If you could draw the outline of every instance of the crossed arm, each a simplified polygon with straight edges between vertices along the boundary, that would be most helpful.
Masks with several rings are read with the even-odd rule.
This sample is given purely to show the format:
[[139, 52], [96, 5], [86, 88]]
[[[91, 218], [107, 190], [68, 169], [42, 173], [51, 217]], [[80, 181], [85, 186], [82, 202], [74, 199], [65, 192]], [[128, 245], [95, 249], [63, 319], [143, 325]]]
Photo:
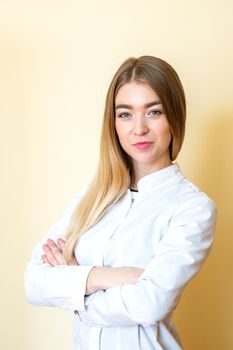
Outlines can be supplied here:
[[[144, 269], [133, 267], [112, 268], [110, 267], [100, 267], [94, 266], [90, 271], [87, 278], [85, 295], [89, 295], [99, 290], [105, 290], [117, 286], [127, 284], [135, 283], [142, 273], [143, 273]], [[63, 254], [65, 247], [66, 242], [61, 238], [59, 238], [56, 243], [53, 239], [48, 239], [46, 244], [43, 245], [44, 253], [42, 257], [43, 262], [52, 265], [50, 266], [67, 265], [63, 257]], [[79, 265], [79, 264], [75, 257], [73, 256], [68, 265]]]
[[[29, 301], [37, 305], [46, 306], [55, 306], [66, 309], [73, 310], [77, 309], [82, 320], [89, 325], [106, 327], [111, 326], [131, 326], [139, 324], [150, 325], [163, 320], [177, 305], [183, 289], [190, 279], [198, 272], [207, 256], [213, 241], [213, 236], [215, 224], [216, 211], [213, 203], [203, 198], [192, 199], [179, 207], [170, 224], [167, 232], [158, 245], [155, 256], [145, 269], [133, 268], [119, 268], [84, 266], [80, 265], [73, 256], [70, 262], [70, 266], [66, 266], [63, 257], [63, 252], [65, 245], [65, 241], [57, 238], [63, 234], [60, 230], [61, 225], [55, 226], [44, 245], [35, 250], [26, 275], [26, 288]], [[44, 263], [41, 264], [41, 256]]]

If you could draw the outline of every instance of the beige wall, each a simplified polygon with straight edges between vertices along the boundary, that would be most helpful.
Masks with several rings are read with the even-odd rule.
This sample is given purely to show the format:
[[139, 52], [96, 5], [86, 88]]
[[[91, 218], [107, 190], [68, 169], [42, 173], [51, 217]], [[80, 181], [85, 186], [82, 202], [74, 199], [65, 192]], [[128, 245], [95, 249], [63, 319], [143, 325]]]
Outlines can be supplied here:
[[232, 207], [233, 191], [232, 139], [233, 125], [233, 75], [232, 16], [233, 6], [231, 1], [143, 0], [108, 0], [90, 1], [68, 0], [0, 0], [0, 92], [1, 216], [1, 263], [0, 348], [6, 350], [63, 350], [72, 348], [72, 315], [64, 311], [32, 307], [25, 300], [23, 286], [23, 273], [32, 248], [58, 218], [71, 198], [93, 173], [98, 155], [99, 132], [106, 90], [113, 73], [121, 62], [127, 57], [151, 54], [168, 60], [177, 70], [183, 82], [187, 94], [188, 110], [187, 132], [184, 147], [178, 159], [187, 177], [205, 190], [217, 203], [219, 212], [216, 238], [213, 251], [199, 276], [187, 287], [175, 316], [186, 350], [233, 350], [233, 301], [232, 259], [233, 235]]

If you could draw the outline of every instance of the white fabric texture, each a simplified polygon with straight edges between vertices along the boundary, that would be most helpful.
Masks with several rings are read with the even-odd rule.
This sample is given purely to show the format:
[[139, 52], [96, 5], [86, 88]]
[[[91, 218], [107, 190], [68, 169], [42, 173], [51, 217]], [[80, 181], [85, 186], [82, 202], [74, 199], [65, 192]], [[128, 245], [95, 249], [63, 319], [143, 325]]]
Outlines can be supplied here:
[[[28, 300], [35, 305], [52, 306], [75, 311], [74, 328], [75, 350], [182, 350], [181, 341], [172, 320], [172, 314], [187, 283], [199, 271], [209, 252], [213, 242], [216, 217], [216, 206], [209, 197], [184, 177], [177, 163], [163, 169], [146, 176], [139, 180], [137, 193], [132, 193], [129, 189], [125, 194], [105, 215], [102, 219], [82, 236], [75, 253], [80, 266], [64, 266], [52, 267], [42, 262], [41, 257], [43, 253], [42, 245], [48, 237], [55, 239], [64, 235], [71, 215], [82, 195], [76, 196], [63, 216], [34, 250], [25, 274], [25, 287]], [[136, 283], [98, 291], [85, 297], [85, 288], [88, 275], [93, 266], [126, 267], [138, 267], [146, 269]]]

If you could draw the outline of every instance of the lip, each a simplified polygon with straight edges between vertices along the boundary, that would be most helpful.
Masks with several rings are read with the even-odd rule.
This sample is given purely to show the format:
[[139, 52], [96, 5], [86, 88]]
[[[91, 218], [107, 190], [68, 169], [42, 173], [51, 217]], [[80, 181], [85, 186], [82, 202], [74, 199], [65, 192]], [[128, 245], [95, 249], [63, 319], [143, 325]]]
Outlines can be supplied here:
[[132, 145], [138, 149], [145, 149], [149, 148], [152, 143], [153, 142], [146, 141], [142, 142], [138, 142]]

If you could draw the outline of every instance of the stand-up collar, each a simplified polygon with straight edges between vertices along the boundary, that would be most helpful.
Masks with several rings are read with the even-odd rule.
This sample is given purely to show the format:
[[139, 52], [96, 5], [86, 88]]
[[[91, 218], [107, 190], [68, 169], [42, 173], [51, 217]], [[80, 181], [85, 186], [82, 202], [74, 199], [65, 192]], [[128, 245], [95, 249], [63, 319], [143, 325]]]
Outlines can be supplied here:
[[182, 173], [178, 164], [174, 163], [162, 169], [145, 176], [141, 178], [138, 182], [138, 191], [141, 192], [146, 190], [149, 189], [162, 186], [169, 182], [176, 182], [184, 177]]

